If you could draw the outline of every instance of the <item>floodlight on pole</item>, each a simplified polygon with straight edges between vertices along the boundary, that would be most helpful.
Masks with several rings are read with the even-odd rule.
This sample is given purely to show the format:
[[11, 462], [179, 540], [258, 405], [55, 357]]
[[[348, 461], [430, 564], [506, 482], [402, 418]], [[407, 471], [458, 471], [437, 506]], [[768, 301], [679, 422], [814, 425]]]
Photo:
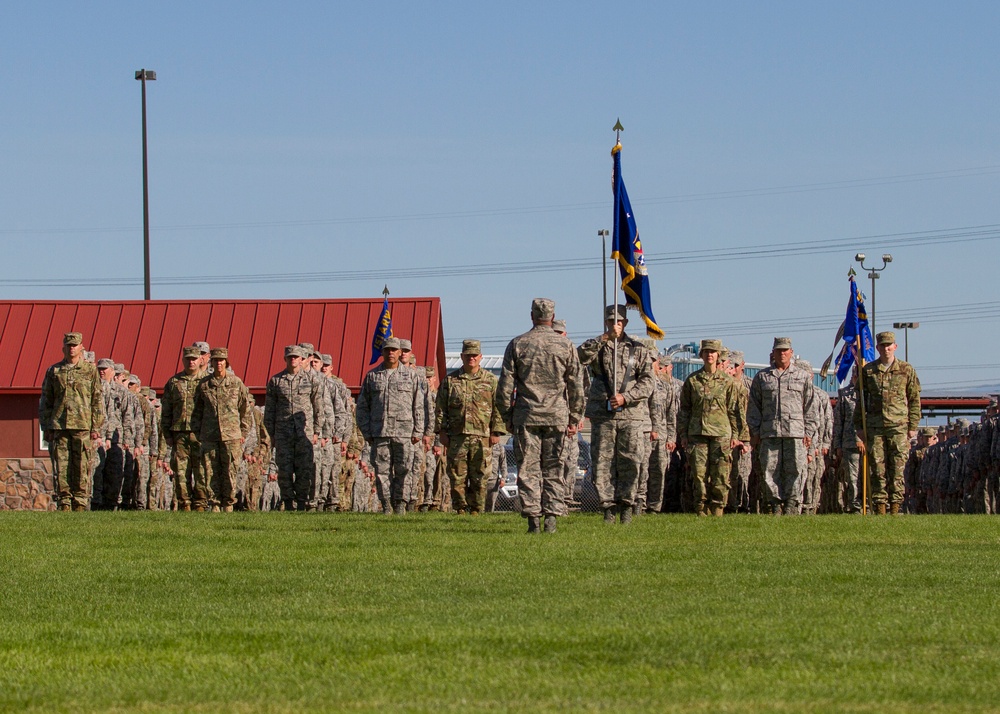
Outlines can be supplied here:
[[904, 329], [904, 360], [908, 362], [909, 361], [908, 354], [908, 333], [909, 329], [914, 329], [919, 328], [920, 322], [894, 322], [893, 326], [895, 330]]
[[855, 261], [861, 265], [862, 270], [869, 270], [868, 276], [872, 282], [871, 307], [869, 314], [869, 323], [872, 333], [876, 333], [875, 320], [875, 281], [880, 277], [879, 273], [885, 269], [888, 264], [892, 262], [892, 255], [887, 253], [882, 255], [883, 265], [880, 267], [865, 267], [864, 262], [866, 254], [858, 252], [855, 257]]

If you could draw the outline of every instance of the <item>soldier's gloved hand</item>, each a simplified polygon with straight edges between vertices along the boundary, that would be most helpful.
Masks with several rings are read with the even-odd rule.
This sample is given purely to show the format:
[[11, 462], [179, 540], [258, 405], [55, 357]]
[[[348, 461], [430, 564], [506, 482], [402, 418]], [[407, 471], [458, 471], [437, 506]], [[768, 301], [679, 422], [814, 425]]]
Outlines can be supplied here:
[[110, 449], [112, 443], [110, 439], [105, 439], [104, 441], [104, 445], [105, 449]]

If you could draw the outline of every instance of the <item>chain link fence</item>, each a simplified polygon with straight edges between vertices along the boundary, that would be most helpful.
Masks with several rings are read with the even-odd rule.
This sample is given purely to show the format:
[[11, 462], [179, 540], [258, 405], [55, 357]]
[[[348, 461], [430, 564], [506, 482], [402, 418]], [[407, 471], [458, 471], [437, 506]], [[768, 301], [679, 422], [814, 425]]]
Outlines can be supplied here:
[[[579, 451], [572, 495], [567, 505], [571, 512], [590, 511], [600, 511], [600, 503], [594, 483], [590, 457], [590, 443], [581, 437], [578, 441]], [[494, 507], [494, 511], [518, 511], [517, 490], [517, 478], [518, 470], [513, 451], [513, 441], [509, 439], [504, 446], [505, 478], [498, 491]]]

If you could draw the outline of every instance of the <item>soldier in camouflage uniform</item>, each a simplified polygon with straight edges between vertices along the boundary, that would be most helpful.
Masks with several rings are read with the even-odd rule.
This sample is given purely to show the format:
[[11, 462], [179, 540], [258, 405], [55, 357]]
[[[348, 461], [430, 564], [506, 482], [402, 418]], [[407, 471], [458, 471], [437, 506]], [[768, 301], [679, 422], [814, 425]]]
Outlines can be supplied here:
[[328, 412], [323, 402], [320, 383], [304, 366], [304, 361], [310, 357], [299, 345], [290, 345], [284, 349], [285, 369], [271, 377], [266, 387], [265, 408], [265, 425], [274, 447], [279, 489], [285, 510], [306, 510], [313, 494], [314, 470], [314, 450], [319, 440]]
[[143, 423], [142, 438], [135, 455], [135, 483], [132, 499], [135, 508], [141, 510], [148, 510], [148, 504], [150, 473], [150, 456], [157, 453], [158, 430], [154, 425], [154, 410], [142, 390], [141, 381], [136, 375], [130, 375], [128, 389], [134, 394], [141, 411]]
[[719, 352], [722, 346], [720, 340], [706, 339], [701, 342], [700, 356], [704, 362], [704, 366], [690, 375], [685, 381], [681, 391], [677, 432], [679, 441], [688, 453], [696, 512], [700, 516], [722, 516], [728, 497], [733, 451], [743, 447], [749, 437], [735, 380], [718, 367]]
[[63, 360], [49, 367], [44, 376], [39, 404], [39, 424], [49, 445], [59, 510], [86, 511], [90, 505], [90, 459], [93, 441], [100, 438], [105, 417], [102, 390], [96, 367], [83, 359], [82, 333], [70, 332], [63, 335]]
[[253, 424], [252, 405], [248, 391], [243, 383], [229, 368], [227, 347], [217, 347], [210, 350], [212, 374], [198, 385], [191, 421], [192, 431], [197, 434], [201, 451], [202, 467], [194, 492], [194, 505], [196, 510], [213, 509], [232, 513], [236, 495], [237, 472], [244, 455], [244, 446]]
[[414, 511], [423, 500], [424, 477], [434, 438], [433, 430], [436, 419], [434, 414], [435, 408], [436, 390], [431, 389], [425, 370], [417, 365], [410, 340], [400, 338], [401, 364], [415, 372], [423, 395], [423, 421], [425, 425], [425, 432], [419, 444], [415, 444], [412, 450], [412, 461], [404, 484], [403, 497], [408, 512]]
[[156, 484], [154, 480], [155, 467], [159, 454], [159, 444], [160, 440], [158, 415], [153, 404], [152, 390], [148, 387], [141, 387], [139, 392], [140, 402], [144, 404], [144, 416], [147, 420], [145, 426], [145, 438], [143, 444], [144, 453], [140, 467], [141, 484], [137, 497], [137, 504], [140, 509], [156, 510], [155, 495]]
[[492, 446], [499, 442], [499, 437], [506, 433], [495, 400], [498, 382], [494, 375], [480, 367], [482, 354], [479, 340], [465, 339], [461, 353], [462, 367], [448, 374], [437, 393], [435, 430], [443, 447], [447, 449], [447, 471], [450, 482], [453, 508], [459, 514], [479, 515], [485, 508], [486, 487], [491, 473]]
[[[439, 438], [435, 437], [429, 451], [421, 458], [422, 484], [420, 489], [421, 499], [419, 507], [420, 512], [437, 511], [441, 509], [443, 491], [447, 490], [447, 472], [444, 462], [444, 448]], [[428, 419], [433, 415], [435, 426], [437, 422], [437, 414], [436, 401], [440, 385], [434, 366], [426, 366], [424, 370], [428, 386]]]
[[124, 448], [134, 440], [133, 432], [132, 411], [128, 407], [122, 384], [115, 380], [114, 361], [108, 358], [103, 358], [96, 363], [101, 383], [105, 414], [103, 432], [99, 440], [92, 476], [93, 499], [91, 507], [95, 510], [103, 510], [106, 497], [104, 490], [108, 489], [107, 502], [112, 503], [111, 493], [117, 494], [123, 478], [124, 466]]
[[563, 512], [565, 491], [560, 454], [565, 435], [574, 435], [583, 417], [584, 401], [579, 360], [572, 343], [551, 328], [556, 306], [551, 299], [535, 298], [531, 308], [532, 329], [512, 340], [506, 348], [495, 403], [508, 431], [513, 434], [515, 458], [519, 466], [518, 487], [521, 515], [528, 519], [528, 533], [540, 533], [542, 514], [546, 532], [556, 532], [556, 517]]
[[860, 409], [855, 415], [855, 426], [858, 439], [862, 440], [869, 457], [872, 487], [872, 502], [877, 514], [885, 515], [887, 499], [892, 514], [898, 514], [903, 497], [903, 469], [909, 450], [909, 439], [915, 437], [920, 417], [920, 382], [912, 365], [895, 358], [896, 346], [894, 332], [881, 332], [876, 337], [879, 359], [865, 365], [861, 377], [864, 381], [865, 405], [867, 435], [863, 429]]
[[178, 510], [191, 511], [191, 496], [196, 480], [200, 479], [200, 447], [197, 436], [192, 430], [191, 421], [197, 387], [203, 377], [199, 369], [200, 353], [197, 347], [185, 347], [183, 351], [184, 370], [170, 378], [165, 386], [162, 399], [161, 428], [167, 446], [173, 450], [170, 466], [173, 473], [173, 488]]
[[115, 363], [115, 379], [120, 386], [127, 414], [126, 418], [131, 422], [130, 439], [123, 444], [124, 465], [120, 482], [110, 484], [105, 486], [105, 508], [111, 510], [130, 508], [134, 505], [134, 496], [136, 480], [136, 467], [138, 452], [145, 436], [143, 415], [138, 398], [129, 388], [131, 375], [121, 363]]
[[318, 352], [312, 343], [303, 342], [298, 345], [303, 354], [301, 369], [302, 374], [311, 380], [318, 392], [321, 409], [318, 418], [318, 438], [313, 448], [313, 475], [305, 511], [313, 512], [324, 509], [329, 490], [328, 485], [323, 482], [324, 474], [331, 464], [332, 458], [331, 444], [335, 427], [334, 401], [332, 395], [333, 385], [322, 373], [322, 354]]
[[[584, 426], [580, 423], [576, 434], [565, 436], [562, 451], [562, 465], [565, 490], [563, 516], [567, 513], [570, 505], [573, 501], [579, 460], [579, 432]], [[565, 320], [555, 319], [553, 323], [553, 329], [557, 334], [568, 338]], [[582, 384], [582, 374], [580, 380]]]
[[321, 372], [328, 381], [327, 392], [333, 415], [331, 434], [324, 457], [318, 508], [328, 511], [335, 511], [339, 509], [340, 497], [340, 475], [342, 468], [342, 463], [347, 451], [347, 443], [353, 431], [353, 416], [350, 406], [351, 396], [349, 388], [334, 373], [332, 365], [332, 356], [328, 354], [321, 354]]
[[645, 458], [644, 425], [649, 418], [649, 398], [654, 390], [653, 355], [645, 346], [625, 333], [627, 322], [625, 305], [611, 306], [605, 308], [605, 333], [582, 344], [578, 349], [580, 363], [589, 368], [591, 382], [585, 414], [591, 420], [591, 455], [594, 471], [595, 483], [606, 523], [614, 523], [616, 514], [624, 525], [630, 522], [637, 493], [640, 461]]
[[251, 428], [256, 434], [256, 445], [247, 458], [247, 480], [245, 506], [249, 511], [256, 511], [260, 509], [266, 470], [270, 460], [271, 447], [270, 438], [263, 424], [263, 413], [260, 407], [252, 406], [251, 413], [253, 423]]
[[937, 443], [937, 430], [933, 427], [922, 427], [919, 432], [917, 445], [911, 450], [906, 466], [904, 468], [904, 479], [908, 492], [912, 493], [912, 502], [908, 507], [908, 512], [916, 514], [927, 514], [927, 494], [921, 472], [923, 463], [927, 456], [929, 450]]
[[841, 495], [838, 501], [844, 513], [859, 513], [861, 509], [862, 486], [860, 468], [861, 459], [854, 427], [854, 414], [858, 404], [857, 379], [857, 368], [852, 369], [851, 382], [846, 386], [839, 389], [837, 401], [833, 414], [833, 431], [832, 444], [836, 458], [838, 488]]
[[752, 447], [758, 448], [761, 473], [761, 499], [774, 515], [782, 513], [793, 515], [800, 513], [802, 486], [806, 471], [806, 451], [812, 443], [807, 434], [815, 430], [816, 411], [813, 406], [812, 374], [794, 366], [791, 338], [779, 337], [774, 340], [771, 358], [772, 366], [757, 373], [752, 381], [749, 396], [747, 415]]
[[674, 390], [665, 366], [672, 359], [666, 355], [660, 355], [654, 362], [655, 386], [650, 409], [655, 411], [661, 427], [657, 432], [651, 434], [651, 442], [649, 466], [649, 477], [646, 494], [646, 511], [652, 513], [657, 513], [662, 510], [667, 476], [673, 452], [676, 448], [677, 434], [677, 409], [679, 405], [679, 394]]
[[[729, 498], [725, 511], [729, 513], [750, 513], [749, 482], [752, 465], [752, 454], [748, 438], [741, 441], [741, 446], [732, 450], [732, 465], [730, 475], [730, 485]], [[727, 371], [733, 379], [737, 389], [739, 408], [745, 423], [748, 405], [751, 380], [744, 373], [745, 359], [743, 351], [732, 350], [729, 354]]]
[[[813, 391], [813, 407], [815, 411], [815, 419], [812, 433], [807, 431], [811, 444], [807, 452], [807, 461], [806, 476], [803, 483], [803, 494], [801, 500], [801, 509], [803, 514], [816, 514], [820, 504], [822, 478], [825, 471], [826, 459], [832, 439], [832, 411], [828, 394], [810, 381], [810, 385]], [[808, 361], [799, 359], [796, 363], [797, 367], [810, 375], [811, 379], [814, 374], [813, 367]]]
[[366, 374], [357, 402], [356, 416], [358, 425], [366, 441], [372, 448], [378, 494], [384, 514], [389, 515], [394, 511], [398, 515], [405, 514], [407, 505], [406, 481], [413, 463], [413, 448], [424, 439], [426, 410], [425, 395], [416, 371], [401, 364], [400, 341], [391, 336], [382, 344], [383, 363]]

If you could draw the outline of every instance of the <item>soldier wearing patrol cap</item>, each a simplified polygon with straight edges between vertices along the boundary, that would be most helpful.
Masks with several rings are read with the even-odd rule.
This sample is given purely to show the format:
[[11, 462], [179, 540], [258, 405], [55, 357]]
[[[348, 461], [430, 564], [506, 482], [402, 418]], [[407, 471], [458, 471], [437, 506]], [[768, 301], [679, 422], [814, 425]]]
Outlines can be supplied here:
[[910, 364], [895, 358], [896, 346], [894, 332], [881, 332], [876, 337], [879, 358], [865, 365], [862, 372], [865, 423], [860, 409], [856, 412], [854, 423], [860, 447], [867, 450], [871, 481], [871, 495], [873, 506], [878, 514], [885, 515], [887, 502], [892, 514], [899, 514], [904, 494], [903, 470], [909, 451], [909, 440], [915, 437], [921, 414], [920, 403], [920, 383], [915, 370]]
[[737, 387], [733, 379], [719, 367], [718, 361], [722, 346], [720, 340], [706, 339], [701, 342], [700, 356], [705, 365], [690, 375], [685, 381], [681, 391], [678, 425], [678, 440], [688, 453], [696, 512], [700, 516], [722, 516], [728, 500], [733, 450], [749, 451], [745, 443], [749, 438]]
[[63, 360], [49, 367], [44, 377], [39, 405], [39, 424], [49, 445], [59, 510], [83, 511], [88, 509], [90, 496], [90, 471], [91, 443], [100, 437], [105, 416], [102, 391], [96, 367], [83, 359], [83, 338], [80, 332], [65, 333], [63, 340]]
[[202, 468], [193, 494], [196, 510], [203, 508], [231, 512], [235, 503], [237, 475], [244, 451], [243, 446], [253, 426], [252, 405], [246, 386], [229, 368], [227, 347], [217, 347], [210, 350], [212, 374], [201, 382], [197, 388], [191, 423], [192, 429], [199, 437]]
[[183, 348], [183, 371], [170, 378], [164, 388], [161, 415], [161, 431], [164, 435], [166, 445], [172, 447], [173, 453], [170, 464], [173, 474], [174, 495], [179, 510], [191, 511], [191, 495], [196, 481], [200, 480], [200, 443], [192, 428], [191, 421], [197, 387], [204, 377], [200, 370], [201, 353], [198, 347], [192, 346]]
[[624, 332], [628, 322], [624, 305], [610, 305], [605, 308], [605, 333], [586, 341], [577, 350], [581, 365], [589, 369], [591, 382], [585, 415], [590, 419], [592, 427], [591, 452], [595, 483], [606, 523], [614, 523], [617, 515], [623, 525], [631, 521], [638, 491], [641, 460], [645, 457], [644, 426], [650, 420], [649, 399], [654, 390], [653, 353], [640, 342]]
[[407, 478], [413, 463], [413, 448], [424, 439], [426, 410], [425, 395], [416, 371], [403, 365], [401, 361], [401, 346], [398, 338], [390, 337], [384, 341], [382, 348], [383, 363], [366, 373], [357, 402], [356, 419], [365, 441], [371, 446], [378, 493], [384, 514], [405, 514], [407, 506], [406, 493]]
[[816, 431], [817, 411], [814, 406], [813, 374], [794, 366], [791, 338], [776, 337], [773, 343], [770, 367], [757, 373], [752, 381], [749, 395], [747, 415], [752, 447], [759, 448], [759, 462], [761, 469], [761, 502], [775, 515], [783, 514], [796, 515], [800, 513], [802, 489], [807, 467], [806, 451], [811, 445], [809, 434]]
[[485, 508], [486, 485], [491, 475], [492, 446], [499, 442], [499, 437], [506, 433], [501, 416], [495, 404], [498, 379], [480, 366], [482, 355], [479, 340], [465, 339], [461, 353], [462, 367], [451, 372], [441, 384], [436, 397], [436, 430], [447, 455], [447, 471], [451, 486], [452, 507], [459, 514], [479, 515]]
[[322, 401], [319, 383], [302, 367], [309, 354], [298, 345], [288, 345], [284, 351], [285, 369], [271, 377], [266, 388], [264, 423], [274, 447], [279, 487], [284, 509], [305, 511], [312, 495], [315, 475], [314, 449], [318, 443], [324, 423], [326, 408]]

